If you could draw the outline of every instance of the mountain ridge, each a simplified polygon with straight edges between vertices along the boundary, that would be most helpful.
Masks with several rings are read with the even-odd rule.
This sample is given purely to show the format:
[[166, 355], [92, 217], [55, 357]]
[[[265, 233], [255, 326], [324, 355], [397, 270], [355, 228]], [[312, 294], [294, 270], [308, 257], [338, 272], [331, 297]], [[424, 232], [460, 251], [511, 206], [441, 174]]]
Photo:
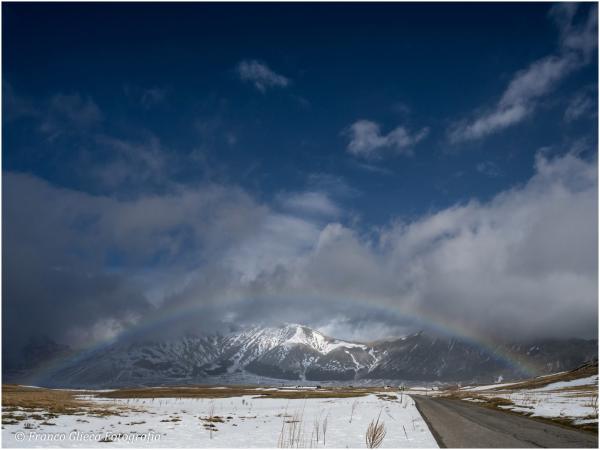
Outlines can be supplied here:
[[[447, 338], [420, 332], [401, 337], [376, 341], [367, 344], [336, 339], [304, 325], [285, 324], [280, 326], [254, 326], [224, 335], [218, 334], [203, 336], [188, 335], [178, 338], [118, 342], [90, 352], [64, 357], [64, 347], [48, 346], [61, 349], [62, 359], [57, 367], [31, 379], [42, 385], [66, 387], [116, 387], [121, 386], [214, 383], [226, 383], [230, 382], [260, 384], [262, 379], [285, 383], [308, 382], [378, 383], [387, 380], [410, 383], [423, 382], [484, 382], [524, 378], [532, 373], [526, 373], [513, 362], [519, 360], [529, 367], [534, 367], [536, 375], [571, 369], [597, 356], [597, 341], [580, 339], [544, 341], [499, 345], [498, 350], [515, 356], [513, 361], [499, 357], [494, 353], [457, 338]], [[42, 354], [42, 350], [30, 350], [30, 354]]]

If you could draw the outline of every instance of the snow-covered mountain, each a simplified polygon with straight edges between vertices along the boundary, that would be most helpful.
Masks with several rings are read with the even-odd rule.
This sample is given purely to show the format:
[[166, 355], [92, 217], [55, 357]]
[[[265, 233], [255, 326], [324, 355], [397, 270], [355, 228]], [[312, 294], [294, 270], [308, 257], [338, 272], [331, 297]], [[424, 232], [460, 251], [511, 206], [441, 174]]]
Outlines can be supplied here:
[[228, 337], [223, 340], [223, 354], [207, 368], [202, 368], [210, 375], [218, 375], [244, 370], [257, 375], [268, 377], [294, 380], [301, 379], [315, 379], [315, 370], [319, 370], [323, 378], [340, 379], [353, 379], [357, 370], [363, 369], [374, 362], [374, 358], [369, 352], [368, 346], [331, 338], [307, 327], [294, 324], [289, 324], [279, 327], [255, 327], [243, 332]]
[[[514, 379], [532, 374], [522, 373], [514, 361], [520, 360], [539, 374], [571, 369], [597, 356], [597, 341], [575, 340], [539, 342], [498, 347], [499, 352], [491, 352], [459, 340], [419, 333], [396, 339], [364, 344], [334, 339], [303, 325], [287, 324], [276, 327], [254, 327], [227, 335], [187, 336], [181, 338], [117, 343], [88, 353], [64, 358], [50, 370], [42, 371], [44, 377], [29, 380], [38, 384], [77, 387], [101, 387], [201, 383], [273, 383], [275, 379], [290, 382], [312, 381], [317, 382], [339, 381], [357, 383], [367, 380], [395, 380], [413, 382], [456, 381], [494, 381], [498, 379]], [[514, 358], [497, 358], [494, 353], [511, 354]]]

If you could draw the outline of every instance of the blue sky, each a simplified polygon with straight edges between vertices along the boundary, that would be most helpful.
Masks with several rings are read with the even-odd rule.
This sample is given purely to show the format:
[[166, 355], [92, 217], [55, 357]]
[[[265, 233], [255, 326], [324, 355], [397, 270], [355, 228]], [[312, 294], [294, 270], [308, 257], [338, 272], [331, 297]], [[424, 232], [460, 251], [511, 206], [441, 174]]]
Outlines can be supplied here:
[[[169, 280], [133, 288], [140, 299], [126, 324], [110, 315], [117, 332], [156, 308], [192, 300], [171, 286], [209, 276], [208, 256], [226, 259], [233, 250], [214, 243], [237, 240], [225, 232], [239, 233], [240, 223], [260, 216], [250, 242], [259, 242], [275, 220], [284, 220], [265, 247], [249, 249], [244, 237], [236, 248], [250, 259], [234, 271], [237, 301], [256, 296], [256, 284], [276, 276], [279, 269], [301, 276], [294, 264], [333, 230], [351, 233], [357, 247], [343, 250], [358, 260], [341, 278], [349, 278], [372, 258], [393, 258], [385, 243], [414, 227], [462, 208], [492, 209], [515, 189], [525, 196], [545, 174], [544, 167], [569, 165], [569, 180], [597, 163], [597, 7], [593, 4], [487, 4], [78, 4], [3, 4], [3, 151], [5, 239], [15, 238], [8, 251], [25, 252], [19, 238], [29, 242], [64, 235], [62, 245], [48, 250], [49, 267], [82, 267], [99, 277], [116, 276], [128, 287], [131, 280]], [[184, 217], [157, 228], [150, 219], [129, 224], [120, 209], [153, 201], [168, 214], [183, 210], [187, 196], [222, 189], [214, 205], [197, 212], [200, 221], [229, 213], [218, 210], [246, 211], [214, 226], [225, 233], [219, 237], [211, 227], [198, 230], [193, 218]], [[427, 302], [408, 288], [417, 282], [412, 279], [385, 292], [308, 292], [300, 287], [296, 294], [316, 297], [385, 297], [383, 309], [405, 302], [412, 316], [423, 317]], [[40, 214], [40, 228], [12, 237], [13, 224], [28, 220], [18, 204], [52, 199], [74, 215], [68, 222], [55, 223]], [[329, 321], [349, 323], [347, 328], [335, 329], [311, 316], [306, 321], [348, 335], [358, 319], [383, 320], [363, 312], [343, 314], [333, 306]], [[121, 241], [124, 231], [147, 237], [155, 252], [139, 251], [148, 244]], [[16, 306], [26, 294], [18, 280], [8, 280]], [[421, 252], [404, 261], [401, 271], [423, 257]], [[593, 197], [597, 182], [592, 176], [587, 193]], [[72, 275], [60, 287], [72, 293]], [[93, 232], [95, 242], [81, 238], [82, 231]], [[427, 246], [454, 232], [443, 230]], [[596, 213], [590, 210], [586, 223], [594, 226]], [[20, 274], [30, 262], [9, 268]], [[598, 302], [587, 293], [587, 304]], [[263, 260], [285, 255], [268, 264]], [[584, 260], [594, 266], [594, 256]]]

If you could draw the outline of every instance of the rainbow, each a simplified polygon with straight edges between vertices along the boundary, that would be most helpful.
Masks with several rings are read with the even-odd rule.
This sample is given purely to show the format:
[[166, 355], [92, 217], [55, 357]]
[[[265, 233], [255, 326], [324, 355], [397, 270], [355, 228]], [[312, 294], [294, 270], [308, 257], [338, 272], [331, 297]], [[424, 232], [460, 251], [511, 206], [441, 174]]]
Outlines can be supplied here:
[[[423, 328], [447, 336], [456, 338], [468, 343], [496, 360], [504, 363], [524, 377], [530, 377], [539, 374], [539, 369], [524, 357], [511, 351], [506, 345], [499, 344], [496, 340], [457, 321], [452, 321], [431, 311], [418, 314], [408, 314], [396, 307], [392, 307], [371, 299], [368, 303], [370, 308], [403, 321], [409, 320]], [[206, 305], [185, 305], [157, 315], [151, 316], [131, 327], [116, 337], [102, 340], [79, 350], [73, 355], [51, 359], [42, 366], [26, 381], [30, 384], [44, 386], [51, 375], [72, 364], [106, 348], [119, 341], [143, 336], [152, 331], [159, 329], [164, 329], [196, 314], [200, 314], [206, 309]], [[363, 300], [343, 298], [342, 303], [363, 306], [367, 303]], [[242, 301], [238, 299], [229, 302], [234, 309], [236, 303]], [[265, 299], [269, 301], [282, 300], [278, 298]], [[287, 299], [291, 301], [300, 301], [296, 298]]]

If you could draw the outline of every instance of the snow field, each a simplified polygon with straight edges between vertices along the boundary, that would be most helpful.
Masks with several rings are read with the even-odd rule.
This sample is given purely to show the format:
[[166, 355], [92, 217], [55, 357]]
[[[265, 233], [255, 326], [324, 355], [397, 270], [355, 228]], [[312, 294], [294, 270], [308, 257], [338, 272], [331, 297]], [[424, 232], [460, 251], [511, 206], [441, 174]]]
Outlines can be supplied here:
[[[346, 448], [365, 448], [365, 434], [370, 422], [379, 416], [387, 431], [381, 447], [394, 448], [437, 448], [437, 444], [417, 410], [412, 399], [406, 395], [398, 395], [398, 400], [383, 400], [372, 394], [364, 397], [301, 399], [258, 398], [247, 396], [214, 399], [198, 398], [115, 399], [84, 398], [106, 406], [116, 405], [134, 408], [139, 412], [128, 412], [123, 416], [96, 417], [71, 415], [62, 415], [52, 420], [53, 425], [41, 425], [32, 419], [33, 429], [25, 429], [26, 420], [14, 425], [4, 425], [2, 443], [4, 447], [126, 447], [267, 448], [290, 445], [290, 439], [297, 445], [307, 447]], [[66, 439], [53, 442], [38, 440], [43, 433], [64, 434]], [[93, 433], [93, 439], [82, 443], [81, 436]], [[112, 442], [99, 442], [108, 433]], [[17, 440], [18, 433], [25, 433], [26, 439]], [[134, 438], [146, 435], [145, 441]]]

